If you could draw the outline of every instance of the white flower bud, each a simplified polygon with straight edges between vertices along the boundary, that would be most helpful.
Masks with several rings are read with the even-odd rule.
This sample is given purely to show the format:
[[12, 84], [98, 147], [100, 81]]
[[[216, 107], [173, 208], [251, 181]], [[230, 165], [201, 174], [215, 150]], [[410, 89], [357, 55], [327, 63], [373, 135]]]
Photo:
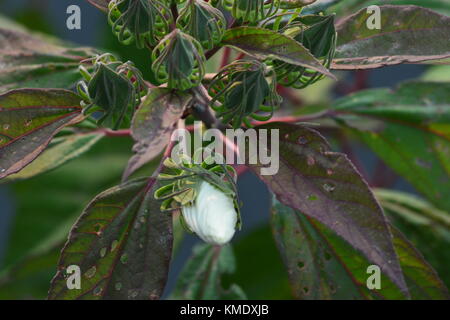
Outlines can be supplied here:
[[200, 186], [198, 195], [193, 205], [182, 207], [182, 213], [187, 226], [204, 241], [211, 244], [223, 245], [229, 242], [234, 235], [238, 217], [234, 205], [234, 200], [209, 183], [203, 181]]

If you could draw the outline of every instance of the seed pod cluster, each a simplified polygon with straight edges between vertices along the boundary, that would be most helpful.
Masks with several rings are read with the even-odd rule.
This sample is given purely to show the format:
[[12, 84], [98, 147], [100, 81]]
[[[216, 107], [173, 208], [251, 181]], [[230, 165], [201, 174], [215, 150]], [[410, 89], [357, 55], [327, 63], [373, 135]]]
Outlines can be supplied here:
[[278, 11], [280, 4], [280, 0], [273, 0], [269, 1], [265, 0], [223, 0], [222, 4], [226, 9], [230, 11], [235, 18], [244, 22], [256, 23], [257, 22], [273, 15]]
[[226, 28], [226, 20], [222, 12], [208, 3], [202, 0], [188, 0], [187, 4], [180, 13], [180, 15], [177, 21], [177, 26], [186, 33], [193, 37], [206, 49], [212, 49], [215, 45], [221, 41]]
[[[217, 112], [217, 116], [221, 118], [224, 123], [231, 123], [234, 128], [239, 128], [244, 122], [249, 128], [251, 125], [250, 118], [260, 121], [264, 121], [268, 120], [272, 117], [275, 107], [279, 105], [281, 101], [276, 92], [276, 82], [273, 76], [268, 76], [268, 72], [264, 63], [254, 60], [239, 60], [223, 68], [215, 77], [211, 83], [209, 88], [210, 94], [213, 98], [212, 103], [212, 108]], [[267, 78], [272, 78], [270, 83]]]
[[205, 73], [204, 64], [206, 60], [200, 43], [194, 38], [176, 28], [162, 40], [155, 48], [152, 53], [152, 59], [153, 61], [152, 68], [159, 82], [166, 83], [169, 88], [176, 88], [182, 90], [186, 90], [195, 86], [199, 85]]
[[[291, 36], [305, 47], [327, 68], [329, 68], [334, 57], [335, 52], [336, 32], [334, 26], [334, 15], [325, 16], [317, 15], [308, 15], [297, 17], [288, 24], [282, 26], [278, 31]], [[282, 85], [302, 89], [314, 83], [323, 78], [323, 74], [316, 71], [275, 60], [272, 65], [277, 76], [278, 83]]]
[[138, 48], [142, 48], [146, 45], [153, 46], [157, 44], [169, 31], [169, 27], [173, 20], [172, 15], [164, 0], [112, 0], [109, 4], [108, 20], [112, 28], [113, 33], [116, 35], [120, 42], [127, 45], [135, 42]]
[[144, 81], [140, 72], [131, 62], [123, 63], [110, 54], [104, 54], [82, 62], [92, 64], [93, 72], [91, 73], [81, 64], [79, 70], [85, 80], [78, 83], [78, 92], [83, 99], [83, 114], [91, 114], [98, 111], [100, 115], [97, 119], [97, 123], [116, 130], [125, 122], [130, 120], [136, 106], [140, 103], [140, 99], [147, 91]]

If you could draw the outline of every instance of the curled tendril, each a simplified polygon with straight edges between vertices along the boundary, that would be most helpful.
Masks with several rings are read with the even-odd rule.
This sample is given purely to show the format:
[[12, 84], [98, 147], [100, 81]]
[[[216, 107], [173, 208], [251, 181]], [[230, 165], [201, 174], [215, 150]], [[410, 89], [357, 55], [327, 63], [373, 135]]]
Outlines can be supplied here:
[[194, 37], [206, 49], [212, 49], [215, 45], [221, 41], [226, 28], [226, 20], [222, 12], [203, 0], [188, 0], [188, 2], [181, 12], [179, 17], [177, 20], [177, 24], [181, 30]]
[[[183, 206], [193, 204], [198, 194], [201, 183], [205, 181], [211, 184], [234, 200], [235, 206], [239, 216], [239, 208], [236, 182], [237, 180], [237, 174], [233, 167], [223, 164], [218, 164], [214, 161], [219, 156], [210, 152], [208, 157], [202, 161], [198, 160], [200, 155], [204, 154], [205, 148], [200, 148], [196, 150], [193, 158], [181, 157], [180, 161], [176, 162], [172, 158], [167, 158], [164, 162], [165, 168], [165, 172], [158, 175], [158, 180], [162, 186], [156, 190], [154, 195], [155, 199], [162, 201], [161, 204], [161, 211], [165, 212], [169, 212], [180, 209]], [[223, 160], [219, 163], [225, 163]]]
[[160, 83], [167, 83], [168, 88], [176, 88], [182, 90], [186, 90], [195, 86], [199, 85], [205, 74], [204, 64], [206, 59], [205, 58], [201, 44], [195, 39], [177, 29], [175, 29], [160, 42], [154, 49], [152, 53], [152, 57], [153, 61], [152, 68], [157, 78]]
[[265, 65], [261, 62], [254, 60], [239, 60], [222, 69], [213, 79], [209, 87], [210, 95], [214, 98], [211, 102], [213, 108], [217, 113], [217, 117], [222, 118], [223, 123], [232, 123], [234, 128], [240, 127], [243, 122], [246, 126], [252, 127], [249, 117], [259, 121], [267, 121], [272, 117], [274, 110], [280, 103], [280, 98], [276, 92], [276, 82], [272, 76], [272, 81], [269, 83], [266, 78], [268, 72]]
[[[334, 27], [334, 16], [317, 16], [311, 15], [309, 16], [303, 16], [292, 19], [287, 23], [280, 25], [270, 20], [266, 21], [262, 26], [270, 26], [276, 31], [292, 36], [296, 40], [304, 45], [326, 68], [330, 67], [335, 54], [336, 41], [337, 37]], [[324, 77], [322, 73], [303, 67], [292, 65], [275, 59], [272, 63], [273, 69], [277, 76], [277, 81], [282, 85], [302, 89], [318, 81]], [[320, 37], [316, 36], [320, 33]]]
[[137, 48], [142, 48], [147, 44], [153, 46], [169, 32], [169, 26], [173, 19], [171, 12], [164, 2], [159, 0], [112, 0], [109, 4], [108, 20], [112, 28], [113, 32], [118, 38], [120, 42], [127, 45], [136, 42]]
[[[147, 87], [139, 70], [129, 61], [125, 63], [118, 61], [112, 54], [103, 54], [82, 61], [79, 70], [84, 80], [80, 81], [77, 86], [78, 93], [82, 98], [83, 114], [91, 114], [98, 111], [102, 114], [97, 121], [98, 124], [103, 124], [115, 130], [119, 128], [123, 121], [130, 119], [136, 106], [140, 103], [141, 99], [147, 92]], [[91, 74], [84, 65], [90, 64], [93, 70]]]
[[277, 12], [280, 6], [279, 0], [223, 0], [222, 4], [227, 10], [231, 11], [233, 16], [237, 19], [241, 20], [244, 22], [249, 22], [254, 23], [264, 19], [273, 15]]

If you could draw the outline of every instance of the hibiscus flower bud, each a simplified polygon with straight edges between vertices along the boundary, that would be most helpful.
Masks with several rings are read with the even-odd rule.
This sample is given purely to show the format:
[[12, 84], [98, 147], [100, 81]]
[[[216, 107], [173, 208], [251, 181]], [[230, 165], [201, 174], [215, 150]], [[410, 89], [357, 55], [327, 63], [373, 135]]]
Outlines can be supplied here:
[[182, 213], [184, 220], [191, 231], [197, 235], [203, 240], [208, 243], [218, 245], [223, 245], [229, 242], [234, 235], [238, 218], [233, 199], [228, 196], [223, 192], [206, 181], [202, 181], [200, 186], [198, 195], [192, 205], [186, 205], [182, 207]]

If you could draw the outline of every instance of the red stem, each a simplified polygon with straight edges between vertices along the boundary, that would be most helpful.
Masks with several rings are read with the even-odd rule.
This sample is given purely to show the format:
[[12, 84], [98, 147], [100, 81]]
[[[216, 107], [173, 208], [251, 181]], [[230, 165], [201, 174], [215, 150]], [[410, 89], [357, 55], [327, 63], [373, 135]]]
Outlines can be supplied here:
[[225, 47], [224, 50], [222, 57], [222, 58], [220, 66], [220, 70], [221, 69], [227, 65], [229, 65], [228, 64], [230, 60], [231, 52], [231, 48], [227, 47]]

